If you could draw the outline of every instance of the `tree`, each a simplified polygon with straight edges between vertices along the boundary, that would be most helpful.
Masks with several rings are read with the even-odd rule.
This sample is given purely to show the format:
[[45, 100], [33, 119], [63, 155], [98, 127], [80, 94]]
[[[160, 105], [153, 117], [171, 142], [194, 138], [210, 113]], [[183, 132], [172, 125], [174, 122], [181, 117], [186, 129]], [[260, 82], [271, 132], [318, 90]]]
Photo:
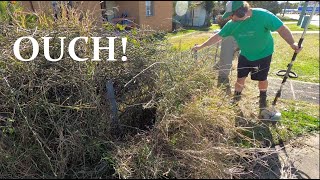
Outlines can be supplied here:
[[281, 12], [281, 7], [279, 5], [278, 1], [248, 1], [248, 3], [252, 6], [250, 7], [257, 8], [263, 8], [268, 10], [274, 14], [277, 14]]
[[299, 6], [299, 2], [294, 2], [296, 3], [289, 2], [287, 6], [288, 9], [297, 9]]
[[212, 15], [215, 20], [216, 18], [216, 16], [221, 15], [225, 12], [225, 5], [224, 1], [214, 1], [214, 6], [212, 12], [213, 14]]
[[[284, 17], [285, 12], [287, 8], [289, 1], [286, 1], [286, 2], [283, 13], [282, 17]], [[289, 9], [290, 9], [290, 8], [289, 7]]]
[[203, 5], [206, 11], [205, 26], [211, 26], [210, 21], [212, 19], [213, 13], [214, 4], [213, 1], [204, 1], [204, 4]]

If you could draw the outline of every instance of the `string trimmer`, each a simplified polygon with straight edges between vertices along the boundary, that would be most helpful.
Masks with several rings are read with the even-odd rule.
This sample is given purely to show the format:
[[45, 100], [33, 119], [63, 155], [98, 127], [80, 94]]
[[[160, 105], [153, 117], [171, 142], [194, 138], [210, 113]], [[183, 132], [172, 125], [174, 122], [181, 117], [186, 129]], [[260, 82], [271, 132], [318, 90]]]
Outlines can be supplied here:
[[[281, 95], [281, 92], [284, 85], [289, 76], [289, 73], [292, 73], [291, 69], [296, 58], [297, 54], [296, 51], [293, 55], [291, 62], [287, 65], [287, 69], [282, 82], [279, 90], [277, 92], [274, 101], [273, 101], [271, 109], [266, 109], [262, 110], [260, 114], [263, 120], [267, 120], [276, 121], [281, 119], [281, 113], [275, 109], [276, 104], [278, 99]], [[313, 11], [305, 27], [301, 37], [298, 43], [298, 47], [300, 48], [304, 39], [304, 36], [308, 27], [310, 23], [310, 21], [315, 11], [315, 8], [313, 8]], [[316, 2], [315, 6], [316, 8], [316, 4], [317, 4]]]

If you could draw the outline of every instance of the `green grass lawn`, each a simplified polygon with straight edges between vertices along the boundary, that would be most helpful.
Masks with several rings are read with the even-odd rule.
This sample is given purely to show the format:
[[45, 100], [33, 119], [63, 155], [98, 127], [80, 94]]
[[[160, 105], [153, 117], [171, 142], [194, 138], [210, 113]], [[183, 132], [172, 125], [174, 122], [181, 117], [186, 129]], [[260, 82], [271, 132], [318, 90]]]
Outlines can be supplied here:
[[189, 33], [198, 32], [212, 32], [217, 29], [221, 29], [220, 28], [217, 24], [213, 24], [209, 27], [185, 27], [180, 29], [180, 30], [170, 33], [167, 34], [168, 39], [169, 38], [172, 37], [180, 36], [181, 35], [185, 35]]
[[[302, 43], [303, 49], [297, 56], [295, 61], [293, 62], [292, 71], [298, 74], [298, 78], [296, 80], [302, 81], [309, 82], [319, 83], [319, 34], [306, 34]], [[275, 77], [278, 70], [283, 69], [287, 70], [287, 66], [291, 61], [294, 52], [286, 42], [281, 38], [279, 34], [273, 34], [275, 45], [275, 50], [273, 58], [271, 65], [270, 75]], [[298, 42], [302, 34], [293, 34], [295, 40]]]
[[169, 41], [172, 45], [174, 50], [183, 51], [191, 49], [195, 44], [200, 44], [206, 41], [213, 33], [206, 32], [198, 33], [198, 32], [188, 36], [189, 35], [182, 36], [178, 36], [174, 38], [169, 39]]
[[255, 122], [251, 122], [250, 126], [253, 128], [240, 132], [247, 137], [255, 139], [255, 141], [247, 141], [242, 138], [239, 142], [243, 147], [255, 147], [257, 142], [263, 143], [267, 139], [271, 140], [275, 144], [279, 144], [279, 140], [281, 139], [285, 142], [287, 142], [301, 136], [307, 135], [311, 133], [318, 132], [320, 131], [319, 109], [319, 105], [315, 104], [311, 104], [306, 102], [300, 102], [289, 100], [280, 99], [278, 102], [277, 109], [281, 114], [281, 120], [275, 124], [268, 121]]
[[277, 16], [280, 20], [284, 22], [297, 21], [296, 19], [293, 19], [287, 16], [277, 15]]
[[320, 130], [319, 108], [319, 104], [312, 104], [305, 102], [299, 102], [291, 100], [286, 100], [280, 99], [281, 108], [279, 110], [281, 113], [281, 124], [279, 124], [275, 127], [270, 128], [272, 134], [275, 142], [279, 140], [279, 135], [282, 140], [286, 141], [295, 137], [305, 135], [309, 133], [315, 132], [319, 132]]
[[[304, 28], [302, 28], [295, 23], [296, 24], [284, 24], [292, 31], [304, 31]], [[307, 31], [319, 31], [320, 29], [320, 27], [315, 25], [310, 24], [308, 27]]]

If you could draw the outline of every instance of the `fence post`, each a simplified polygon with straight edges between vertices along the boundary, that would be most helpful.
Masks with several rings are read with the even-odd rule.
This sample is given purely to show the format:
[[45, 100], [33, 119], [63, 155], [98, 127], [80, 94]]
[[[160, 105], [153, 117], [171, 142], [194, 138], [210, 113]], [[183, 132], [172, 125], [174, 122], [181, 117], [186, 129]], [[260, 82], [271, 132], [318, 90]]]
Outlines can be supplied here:
[[119, 135], [121, 132], [118, 117], [118, 109], [115, 96], [113, 84], [112, 80], [108, 80], [106, 85], [107, 93], [107, 98], [109, 101], [111, 105], [111, 120], [112, 118], [111, 126], [111, 130], [113, 134]]

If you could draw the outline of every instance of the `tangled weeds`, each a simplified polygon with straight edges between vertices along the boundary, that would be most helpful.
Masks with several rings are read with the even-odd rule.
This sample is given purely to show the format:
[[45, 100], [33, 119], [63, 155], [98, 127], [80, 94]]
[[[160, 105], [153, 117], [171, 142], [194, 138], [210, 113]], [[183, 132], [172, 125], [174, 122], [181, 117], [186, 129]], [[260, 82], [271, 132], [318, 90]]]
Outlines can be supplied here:
[[[215, 87], [216, 75], [212, 68], [210, 57], [203, 57], [203, 63], [195, 62], [190, 53], [179, 53], [171, 50], [164, 40], [159, 41], [157, 36], [140, 31], [122, 32], [108, 31], [93, 28], [83, 29], [58, 26], [51, 29], [31, 30], [13, 26], [1, 26], [0, 97], [0, 121], [1, 125], [0, 158], [1, 162], [0, 169], [0, 178], [222, 178], [259, 177], [254, 170], [262, 166], [267, 172], [271, 169], [264, 158], [275, 153], [272, 149], [259, 149], [259, 144], [252, 149], [243, 147], [243, 142], [237, 142], [237, 137], [244, 139], [250, 144], [257, 144], [255, 139], [243, 135], [242, 128], [236, 126], [237, 110], [226, 102], [227, 97], [221, 89]], [[67, 37], [66, 42], [78, 36], [96, 37], [126, 36], [128, 39], [127, 56], [130, 60], [126, 62], [76, 62], [66, 55], [60, 62], [48, 62], [41, 53], [32, 62], [21, 62], [15, 59], [12, 50], [13, 41], [18, 37], [31, 35], [41, 43], [40, 37], [48, 36], [55, 37]], [[113, 136], [112, 115], [111, 105], [106, 96], [106, 84], [112, 80], [119, 114], [118, 118], [123, 136]], [[92, 44], [79, 43], [76, 50], [79, 56], [92, 56]], [[50, 50], [52, 57], [58, 57], [60, 50], [60, 42], [53, 39]], [[30, 44], [26, 43], [21, 50], [21, 55], [30, 56]], [[115, 44], [116, 59], [121, 59], [122, 49], [120, 44]], [[100, 57], [109, 57], [105, 51], [100, 51]], [[102, 40], [100, 46], [107, 46], [107, 42]], [[39, 52], [43, 51], [42, 45]]]
[[[131, 59], [127, 62], [76, 62], [65, 54], [63, 59], [58, 62], [50, 62], [45, 59], [44, 55], [40, 53], [36, 59], [29, 62], [22, 62], [15, 59], [12, 50], [12, 46], [17, 37], [27, 36], [31, 35], [41, 43], [40, 37], [48, 36], [53, 37], [67, 37], [66, 41], [85, 34], [79, 31], [60, 27], [50, 31], [42, 30], [30, 30], [1, 26], [1, 42], [2, 52], [0, 68], [1, 86], [0, 115], [5, 133], [1, 134], [2, 141], [1, 166], [2, 177], [89, 177], [101, 172], [96, 172], [80, 174], [85, 169], [93, 169], [103, 165], [102, 171], [108, 174], [110, 167], [102, 164], [101, 156], [111, 150], [110, 140], [111, 136], [110, 124], [111, 120], [111, 112], [106, 89], [106, 83], [112, 80], [120, 113], [121, 124], [125, 125], [130, 122], [132, 117], [144, 111], [141, 105], [151, 100], [153, 95], [155, 73], [151, 71], [140, 75], [132, 81], [128, 83], [134, 76], [150, 65], [153, 61], [154, 48], [146, 45], [150, 38], [131, 34], [119, 34], [94, 30], [90, 31], [89, 37], [99, 37], [128, 36], [127, 56]], [[86, 56], [92, 52], [92, 48], [83, 43], [79, 43], [76, 50], [79, 56]], [[50, 52], [52, 57], [57, 57], [60, 53], [60, 41], [52, 41]], [[31, 54], [32, 46], [26, 43], [21, 48], [21, 54], [27, 56]], [[115, 55], [122, 55], [122, 46], [116, 43]], [[107, 52], [100, 51], [100, 57], [107, 57]], [[107, 46], [107, 42], [102, 40], [99, 46]], [[39, 43], [41, 53], [44, 46]], [[124, 129], [128, 133], [133, 131], [130, 129]], [[137, 121], [142, 119], [135, 117]]]

